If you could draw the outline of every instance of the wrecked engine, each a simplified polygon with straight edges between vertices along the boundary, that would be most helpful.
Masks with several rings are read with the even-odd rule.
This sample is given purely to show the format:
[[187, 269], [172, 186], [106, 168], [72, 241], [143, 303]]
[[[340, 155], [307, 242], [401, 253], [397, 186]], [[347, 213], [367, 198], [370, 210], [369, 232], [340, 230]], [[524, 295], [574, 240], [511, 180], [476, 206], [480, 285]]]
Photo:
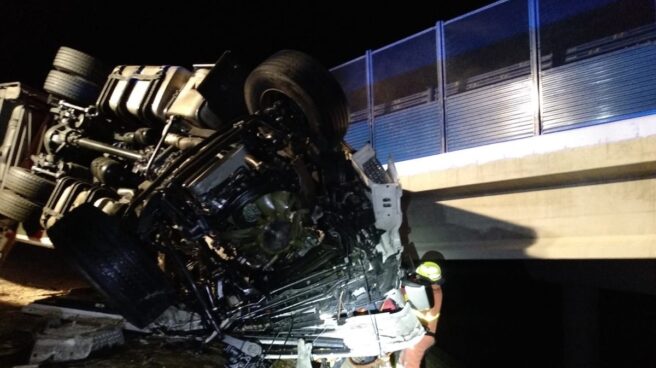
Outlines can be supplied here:
[[[73, 68], [54, 68], [45, 83], [53, 118], [43, 136], [43, 149], [32, 157], [32, 174], [49, 183], [50, 193], [37, 217], [57, 249], [81, 271], [98, 291], [137, 329], [157, 329], [156, 319], [172, 308], [191, 311], [189, 323], [177, 330], [201, 335], [206, 343], [219, 338], [232, 353], [233, 365], [251, 365], [263, 360], [298, 356], [298, 339], [312, 343], [312, 357], [378, 356], [414, 345], [426, 332], [398, 289], [407, 273], [400, 266], [401, 191], [393, 163], [384, 169], [369, 146], [355, 153], [342, 141], [349, 121], [344, 93], [329, 72], [305, 54], [282, 50], [248, 73], [227, 51], [215, 65], [195, 65], [193, 71], [171, 66], [117, 66], [103, 83]], [[32, 221], [33, 215], [18, 220]]]

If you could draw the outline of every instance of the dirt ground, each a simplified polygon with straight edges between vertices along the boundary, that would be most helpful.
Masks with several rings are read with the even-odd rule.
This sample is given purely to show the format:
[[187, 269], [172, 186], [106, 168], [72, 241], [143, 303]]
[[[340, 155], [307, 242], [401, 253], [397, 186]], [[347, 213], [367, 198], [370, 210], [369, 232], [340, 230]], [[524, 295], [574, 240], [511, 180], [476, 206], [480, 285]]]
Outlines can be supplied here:
[[53, 250], [34, 246], [18, 244], [10, 254], [5, 264], [0, 267], [0, 309], [3, 310], [19, 308], [36, 300], [65, 292], [73, 288], [85, 287], [86, 283], [72, 270], [56, 256]]
[[[10, 367], [27, 364], [34, 341], [33, 336], [47, 323], [44, 318], [24, 314], [20, 311], [21, 307], [34, 301], [50, 296], [65, 293], [74, 288], [87, 287], [86, 282], [57, 257], [53, 250], [27, 245], [18, 245], [13, 249], [6, 262], [0, 269], [0, 367]], [[189, 342], [135, 334], [126, 336], [126, 345], [94, 353], [89, 359], [63, 364], [42, 364], [41, 367], [87, 367], [91, 368], [128, 367], [146, 367], [150, 368], [169, 367], [196, 367], [200, 368], [223, 367], [224, 363], [221, 348], [209, 346], [201, 347], [194, 341]]]

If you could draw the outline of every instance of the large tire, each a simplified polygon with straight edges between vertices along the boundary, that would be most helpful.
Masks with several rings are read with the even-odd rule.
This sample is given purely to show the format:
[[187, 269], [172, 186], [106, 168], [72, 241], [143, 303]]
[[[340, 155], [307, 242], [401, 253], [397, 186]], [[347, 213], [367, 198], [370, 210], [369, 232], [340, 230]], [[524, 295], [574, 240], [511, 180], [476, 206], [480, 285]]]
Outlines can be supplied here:
[[37, 214], [37, 211], [40, 211], [41, 207], [37, 204], [30, 201], [7, 189], [0, 190], [0, 214], [10, 219], [20, 222], [26, 221]]
[[55, 183], [47, 179], [41, 177], [21, 167], [11, 167], [8, 171], [5, 180], [5, 188], [9, 189], [22, 196], [28, 199], [41, 204], [45, 203], [54, 189]]
[[80, 271], [97, 290], [105, 296], [109, 304], [113, 306], [130, 322], [139, 327], [144, 327], [161, 315], [164, 310], [174, 303], [174, 291], [164, 273], [158, 268], [155, 257], [147, 252], [136, 238], [120, 227], [118, 218], [106, 214], [90, 204], [85, 204], [66, 214], [53, 226], [48, 231], [49, 236], [57, 250]]
[[339, 144], [347, 131], [349, 117], [346, 97], [338, 82], [327, 69], [310, 56], [298, 51], [290, 50], [283, 50], [270, 57], [252, 71], [245, 82], [245, 97], [248, 110], [252, 113], [271, 106], [276, 97], [281, 94], [291, 99], [302, 111], [306, 118], [312, 132], [316, 137], [333, 145]]
[[62, 46], [59, 49], [53, 61], [53, 67], [58, 70], [81, 77], [102, 86], [108, 75], [108, 69], [97, 59], [83, 52], [67, 47]]
[[80, 77], [56, 70], [51, 70], [48, 75], [44, 84], [44, 90], [51, 94], [77, 104], [88, 105], [94, 103], [100, 92], [98, 85]]

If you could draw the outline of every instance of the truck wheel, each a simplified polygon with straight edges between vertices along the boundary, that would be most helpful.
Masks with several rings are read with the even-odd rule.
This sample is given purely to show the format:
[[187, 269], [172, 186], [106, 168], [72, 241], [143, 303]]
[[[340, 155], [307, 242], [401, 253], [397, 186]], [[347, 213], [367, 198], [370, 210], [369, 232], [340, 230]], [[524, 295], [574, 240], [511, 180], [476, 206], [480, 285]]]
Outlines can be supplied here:
[[5, 179], [5, 187], [26, 198], [35, 202], [43, 204], [49, 197], [54, 188], [55, 184], [54, 182], [39, 176], [21, 167], [10, 167]]
[[312, 134], [317, 138], [334, 146], [340, 143], [348, 127], [348, 109], [345, 95], [339, 84], [329, 71], [313, 58], [301, 52], [292, 50], [283, 50], [270, 57], [252, 71], [245, 82], [245, 97], [248, 110], [252, 113], [271, 106], [283, 96], [289, 98], [298, 106], [305, 116]]
[[85, 53], [68, 47], [63, 46], [59, 48], [53, 62], [53, 67], [57, 70], [78, 76], [100, 85], [103, 85], [109, 73], [108, 69], [97, 59]]
[[37, 204], [7, 189], [2, 189], [0, 192], [0, 214], [10, 219], [12, 219], [18, 222], [22, 222], [26, 221], [38, 211], [42, 208]]
[[90, 204], [84, 204], [67, 213], [48, 230], [49, 236], [57, 250], [82, 273], [85, 278], [106, 298], [107, 302], [115, 308], [130, 322], [141, 329], [161, 315], [163, 311], [174, 303], [174, 291], [164, 273], [158, 268], [155, 257], [147, 252], [137, 238], [121, 228], [117, 217], [110, 216]]
[[81, 77], [73, 75], [57, 70], [51, 70], [48, 75], [44, 84], [44, 90], [53, 95], [73, 103], [84, 105], [89, 105], [94, 103], [99, 94], [99, 86]]

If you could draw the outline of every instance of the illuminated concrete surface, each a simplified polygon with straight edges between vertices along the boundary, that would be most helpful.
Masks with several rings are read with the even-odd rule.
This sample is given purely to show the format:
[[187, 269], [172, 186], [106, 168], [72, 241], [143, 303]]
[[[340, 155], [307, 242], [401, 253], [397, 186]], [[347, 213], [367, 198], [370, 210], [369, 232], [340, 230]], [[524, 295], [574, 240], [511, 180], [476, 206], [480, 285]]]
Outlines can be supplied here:
[[408, 238], [415, 246], [420, 255], [428, 251], [438, 251], [448, 259], [538, 258], [549, 259], [638, 258], [656, 258], [656, 116], [649, 116], [448, 153], [397, 164], [404, 189], [409, 191], [407, 208]]

